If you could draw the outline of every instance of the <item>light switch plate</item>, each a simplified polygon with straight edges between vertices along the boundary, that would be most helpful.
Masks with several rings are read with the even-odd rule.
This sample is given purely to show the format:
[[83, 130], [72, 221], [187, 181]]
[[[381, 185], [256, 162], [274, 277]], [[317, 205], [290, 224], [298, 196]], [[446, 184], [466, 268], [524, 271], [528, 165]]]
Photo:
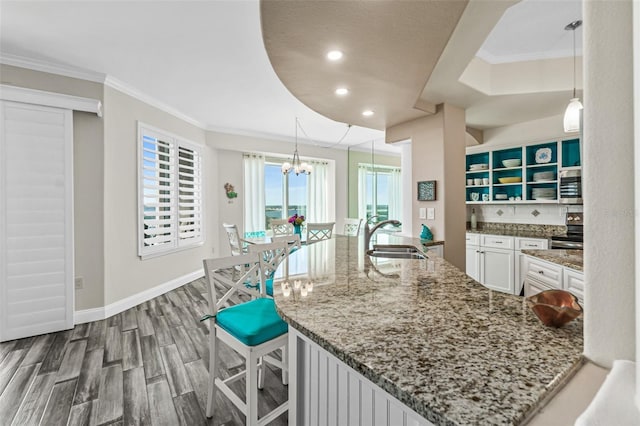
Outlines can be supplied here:
[[426, 219], [426, 208], [422, 207], [423, 208], [419, 208], [419, 218], [422, 219]]
[[435, 218], [435, 208], [428, 208], [427, 211], [427, 219], [434, 220]]

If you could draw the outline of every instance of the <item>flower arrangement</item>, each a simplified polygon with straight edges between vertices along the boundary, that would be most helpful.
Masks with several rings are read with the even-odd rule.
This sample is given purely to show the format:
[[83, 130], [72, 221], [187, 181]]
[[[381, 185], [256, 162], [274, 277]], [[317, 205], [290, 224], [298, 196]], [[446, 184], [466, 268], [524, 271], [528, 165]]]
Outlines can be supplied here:
[[288, 222], [294, 225], [295, 226], [299, 226], [303, 224], [305, 220], [305, 217], [302, 215], [299, 216], [297, 213], [292, 216], [288, 218]]

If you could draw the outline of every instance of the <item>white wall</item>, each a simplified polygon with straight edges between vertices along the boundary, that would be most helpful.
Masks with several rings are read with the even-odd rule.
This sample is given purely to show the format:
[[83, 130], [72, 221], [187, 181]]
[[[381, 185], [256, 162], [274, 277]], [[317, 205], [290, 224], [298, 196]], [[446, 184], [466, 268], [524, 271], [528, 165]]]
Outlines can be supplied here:
[[474, 150], [493, 149], [502, 145], [522, 145], [534, 142], [544, 142], [562, 139], [566, 139], [568, 135], [563, 132], [563, 115], [556, 115], [545, 118], [484, 130], [484, 140], [483, 144], [473, 147]]
[[583, 191], [585, 198], [585, 225], [590, 237], [586, 240], [585, 255], [585, 355], [597, 364], [610, 367], [614, 359], [635, 360], [634, 244], [638, 234], [634, 222], [633, 93], [632, 32], [632, 1], [603, 2], [586, 0], [583, 4], [584, 28], [584, 68], [585, 72], [584, 125], [584, 162]]
[[[202, 259], [212, 256], [217, 251], [219, 231], [216, 226], [218, 214], [218, 196], [212, 189], [218, 186], [216, 150], [206, 149], [205, 142], [205, 131], [171, 115], [105, 85], [104, 107], [105, 137], [104, 163], [105, 177], [104, 199], [105, 269], [105, 304], [111, 304], [120, 300], [202, 269]], [[137, 149], [137, 121], [154, 126], [205, 146], [203, 152], [205, 218], [204, 216], [205, 242], [202, 246], [145, 260], [139, 258], [137, 252], [138, 248]]]

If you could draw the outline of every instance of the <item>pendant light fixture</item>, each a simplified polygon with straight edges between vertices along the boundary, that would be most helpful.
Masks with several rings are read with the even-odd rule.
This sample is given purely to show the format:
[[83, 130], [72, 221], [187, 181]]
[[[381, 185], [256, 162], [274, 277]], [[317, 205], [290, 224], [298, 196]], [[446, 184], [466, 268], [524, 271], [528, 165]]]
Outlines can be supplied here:
[[297, 175], [302, 174], [310, 174], [312, 170], [312, 166], [305, 162], [301, 162], [298, 154], [297, 145], [298, 122], [298, 118], [296, 116], [295, 139], [295, 148], [292, 161], [291, 162], [285, 161], [281, 167], [282, 173], [286, 175], [288, 173], [292, 171]]
[[564, 129], [565, 133], [569, 133], [578, 132], [580, 129], [580, 111], [584, 108], [578, 97], [576, 97], [576, 53], [575, 30], [582, 25], [582, 20], [577, 20], [566, 25], [564, 29], [573, 32], [573, 95], [566, 109], [564, 116]]

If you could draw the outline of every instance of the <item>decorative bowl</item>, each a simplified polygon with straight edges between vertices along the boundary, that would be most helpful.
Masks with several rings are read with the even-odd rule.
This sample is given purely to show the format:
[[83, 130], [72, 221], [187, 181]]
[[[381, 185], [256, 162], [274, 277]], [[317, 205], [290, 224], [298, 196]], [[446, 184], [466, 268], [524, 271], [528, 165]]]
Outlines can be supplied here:
[[500, 183], [504, 184], [511, 183], [517, 183], [522, 182], [522, 178], [520, 177], [502, 177], [498, 179]]
[[505, 159], [507, 160], [503, 160], [502, 163], [505, 168], [516, 167], [521, 166], [522, 162], [521, 159]]
[[498, 200], [507, 200], [509, 195], [501, 193], [497, 193], [496, 195], [495, 193], [495, 199]]
[[544, 325], [558, 328], [571, 321], [581, 315], [583, 311], [576, 296], [564, 290], [546, 290], [525, 299], [532, 310]]

